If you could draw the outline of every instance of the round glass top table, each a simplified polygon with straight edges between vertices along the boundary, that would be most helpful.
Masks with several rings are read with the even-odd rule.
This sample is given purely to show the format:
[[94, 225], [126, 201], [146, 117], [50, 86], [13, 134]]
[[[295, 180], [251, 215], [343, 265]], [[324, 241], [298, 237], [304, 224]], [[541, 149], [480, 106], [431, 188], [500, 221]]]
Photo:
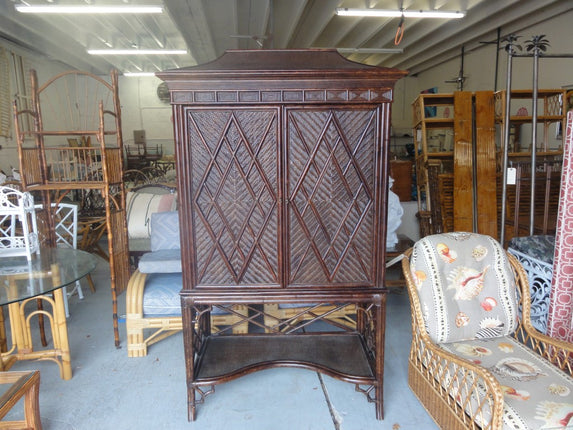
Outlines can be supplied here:
[[[0, 340], [2, 348], [0, 355], [0, 370], [8, 370], [17, 360], [53, 360], [58, 364], [61, 378], [66, 380], [72, 377], [70, 353], [62, 287], [81, 279], [96, 268], [97, 260], [93, 255], [81, 250], [62, 248], [41, 248], [40, 253], [32, 255], [32, 259], [28, 262], [26, 257], [0, 257], [0, 305], [8, 305], [12, 345], [8, 348], [6, 344], [5, 328], [3, 315], [0, 313]], [[47, 317], [51, 331], [53, 344], [51, 349], [47, 348], [34, 349], [31, 325], [37, 326], [37, 319]], [[42, 306], [25, 306], [31, 301], [41, 300]]]
[[[42, 248], [39, 255], [33, 254], [30, 262], [24, 257], [0, 257], [0, 285], [5, 287], [0, 289], [0, 305], [4, 305], [51, 292], [54, 290], [75, 282], [95, 270], [97, 263], [96, 258], [88, 252], [67, 248]], [[58, 269], [58, 276], [49, 276], [55, 264]], [[13, 288], [5, 288], [11, 284]]]

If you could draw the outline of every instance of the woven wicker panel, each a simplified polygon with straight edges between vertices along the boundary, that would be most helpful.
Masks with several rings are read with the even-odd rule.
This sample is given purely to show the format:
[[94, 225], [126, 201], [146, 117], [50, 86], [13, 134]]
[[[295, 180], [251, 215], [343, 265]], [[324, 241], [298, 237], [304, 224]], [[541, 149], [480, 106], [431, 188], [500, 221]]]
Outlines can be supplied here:
[[111, 184], [116, 184], [122, 182], [122, 171], [116, 167], [120, 166], [123, 162], [122, 158], [123, 156], [121, 148], [106, 148], [105, 154], [106, 158], [107, 168], [107, 182]]
[[[429, 204], [431, 215], [431, 222], [432, 234], [440, 233], [444, 231], [444, 217], [442, 201], [442, 191], [439, 185], [439, 179], [438, 181], [439, 173], [442, 168], [442, 164], [440, 160], [428, 159], [427, 166], [427, 170], [428, 182], [426, 190], [427, 190], [427, 203]], [[449, 193], [450, 200], [453, 202], [453, 194]], [[452, 184], [453, 182], [453, 175], [449, 175], [452, 177]]]
[[21, 161], [20, 159], [21, 173], [25, 181], [26, 185], [34, 185], [42, 183], [42, 168], [40, 154], [40, 150], [36, 148], [22, 148], [21, 153]]
[[193, 155], [192, 166], [192, 195], [195, 216], [193, 230], [197, 253], [197, 283], [205, 285], [238, 285], [279, 284], [278, 261], [278, 230], [277, 123], [278, 111], [269, 109], [204, 110], [195, 110], [189, 113], [189, 137]]
[[294, 109], [288, 111], [288, 157], [289, 241], [290, 245], [289, 284], [324, 284], [350, 282], [373, 282], [373, 231], [376, 123], [376, 112], [372, 110], [310, 110]]
[[450, 232], [454, 231], [454, 197], [453, 193], [454, 185], [454, 175], [447, 173], [438, 175], [438, 191], [441, 219], [443, 230], [443, 232]]

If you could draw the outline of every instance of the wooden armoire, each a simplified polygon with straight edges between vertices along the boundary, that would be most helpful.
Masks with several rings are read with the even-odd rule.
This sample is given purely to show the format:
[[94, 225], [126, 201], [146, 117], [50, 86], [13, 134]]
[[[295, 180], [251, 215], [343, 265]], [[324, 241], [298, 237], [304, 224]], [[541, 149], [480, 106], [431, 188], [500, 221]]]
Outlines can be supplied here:
[[[173, 111], [180, 216], [183, 280], [181, 295], [186, 362], [189, 418], [195, 419], [197, 405], [213, 391], [214, 385], [269, 367], [292, 366], [316, 370], [355, 384], [376, 406], [377, 418], [382, 419], [385, 306], [384, 272], [387, 200], [389, 119], [394, 83], [406, 73], [395, 69], [368, 66], [346, 60], [334, 50], [251, 50], [229, 52], [207, 64], [157, 73], [169, 86]], [[234, 303], [248, 306], [249, 334], [233, 335], [210, 330], [210, 312], [233, 312]], [[265, 324], [265, 305], [301, 306], [299, 321], [306, 321], [294, 329]], [[329, 313], [350, 308], [355, 312], [352, 326], [324, 324]]]

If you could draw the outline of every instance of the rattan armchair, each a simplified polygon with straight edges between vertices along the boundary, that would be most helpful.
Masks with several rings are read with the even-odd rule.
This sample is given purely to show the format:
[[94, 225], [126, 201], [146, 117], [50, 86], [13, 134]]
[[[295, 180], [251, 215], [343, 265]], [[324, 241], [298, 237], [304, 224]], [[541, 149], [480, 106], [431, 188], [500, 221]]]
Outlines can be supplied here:
[[[411, 304], [413, 338], [409, 360], [409, 386], [438, 425], [443, 429], [568, 428], [573, 424], [573, 366], [573, 345], [551, 338], [536, 331], [530, 320], [530, 291], [526, 273], [516, 258], [505, 252], [499, 243], [487, 236], [468, 233], [446, 233], [426, 237], [416, 243], [412, 249], [406, 252], [402, 264]], [[480, 323], [472, 327], [472, 318]]]

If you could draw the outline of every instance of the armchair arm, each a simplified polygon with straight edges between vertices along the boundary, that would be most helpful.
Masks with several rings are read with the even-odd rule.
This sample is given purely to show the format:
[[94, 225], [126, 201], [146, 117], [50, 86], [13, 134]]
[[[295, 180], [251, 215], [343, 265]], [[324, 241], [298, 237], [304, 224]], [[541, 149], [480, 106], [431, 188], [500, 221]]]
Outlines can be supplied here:
[[147, 274], [142, 273], [137, 269], [132, 275], [128, 283], [126, 295], [126, 314], [132, 318], [143, 319], [143, 296]]
[[539, 332], [529, 323], [522, 323], [515, 332], [513, 336], [523, 344], [527, 345], [534, 351], [570, 376], [573, 376], [573, 345], [567, 342], [553, 338]]
[[570, 375], [573, 376], [573, 344], [557, 339], [548, 336], [538, 331], [531, 323], [530, 305], [531, 301], [528, 278], [526, 273], [523, 267], [517, 258], [508, 252], [508, 258], [515, 272], [521, 296], [521, 301], [522, 317], [519, 325], [513, 335], [520, 342], [528, 346], [542, 357]]

